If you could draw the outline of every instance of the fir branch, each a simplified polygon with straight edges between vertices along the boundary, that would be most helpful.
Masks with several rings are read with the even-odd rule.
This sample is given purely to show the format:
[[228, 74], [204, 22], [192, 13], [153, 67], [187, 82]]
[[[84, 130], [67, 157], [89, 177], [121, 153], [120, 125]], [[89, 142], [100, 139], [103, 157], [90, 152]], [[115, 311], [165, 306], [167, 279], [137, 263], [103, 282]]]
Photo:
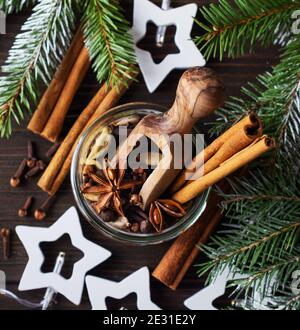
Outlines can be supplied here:
[[47, 85], [51, 80], [54, 73], [70, 43], [76, 20], [75, 13], [76, 1], [67, 0], [63, 1], [57, 0], [40, 0], [38, 4], [34, 7], [32, 15], [26, 22], [22, 28], [21, 33], [17, 36], [13, 46], [9, 52], [9, 56], [2, 69], [5, 75], [1, 77], [0, 84], [0, 129], [1, 137], [7, 136], [11, 135], [13, 118], [18, 124], [24, 116], [24, 108], [31, 112], [31, 108], [36, 104], [38, 99], [41, 81]]
[[258, 310], [256, 309], [265, 310], [300, 310], [300, 295], [295, 295], [290, 292], [288, 288], [292, 286], [290, 283], [286, 285], [287, 290], [277, 290], [276, 295], [272, 294], [268, 294], [263, 301], [255, 299], [254, 294], [247, 296], [246, 299], [241, 300], [237, 300], [235, 306], [242, 308], [246, 310]]
[[113, 85], [117, 85], [120, 80], [125, 76], [131, 79], [131, 74], [137, 69], [133, 66], [136, 64], [132, 38], [129, 32], [129, 24], [125, 19], [118, 1], [114, 0], [110, 1], [106, 0], [88, 0], [88, 4], [83, 16], [85, 41], [89, 51], [90, 55], [93, 60], [93, 67], [97, 75], [99, 82], [106, 80]]
[[[286, 253], [282, 256], [278, 257], [271, 263], [259, 268], [251, 273], [250, 272], [250, 276], [233, 282], [232, 285], [237, 285], [242, 288], [241, 292], [246, 291], [246, 292], [250, 289], [260, 292], [263, 296], [268, 294], [272, 294], [275, 296], [280, 293], [284, 293], [283, 289], [286, 289], [292, 285], [290, 285], [293, 272], [299, 270], [300, 264], [300, 253], [299, 249], [296, 249], [292, 252]], [[272, 281], [274, 282], [272, 285]]]
[[245, 201], [276, 201], [274, 202], [281, 201], [300, 202], [300, 197], [295, 196], [293, 197], [289, 197], [281, 195], [282, 196], [262, 195], [254, 195], [250, 196], [244, 195], [231, 195], [233, 196], [232, 198], [222, 202], [223, 205], [230, 204], [234, 202]]
[[6, 14], [10, 14], [12, 13], [21, 11], [22, 9], [30, 7], [36, 4], [37, 2], [37, 0], [0, 0], [0, 10], [3, 10]]
[[[251, 291], [261, 290], [261, 297], [264, 298], [269, 294], [272, 281], [276, 276], [276, 284], [271, 290], [283, 304], [282, 309], [300, 308], [299, 298], [289, 294], [288, 285], [292, 271], [300, 268], [299, 234], [300, 230], [300, 204], [298, 171], [299, 163], [300, 117], [300, 35], [293, 36], [288, 33], [285, 39], [286, 44], [279, 64], [269, 73], [259, 76], [256, 84], [250, 84], [242, 90], [242, 97], [233, 98], [218, 112], [220, 116], [212, 129], [213, 133], [219, 134], [239, 120], [249, 111], [256, 111], [263, 121], [265, 133], [276, 137], [278, 141], [278, 156], [272, 169], [262, 171], [256, 170], [246, 178], [231, 181], [232, 193], [228, 194], [220, 192], [224, 200], [222, 204], [228, 220], [224, 230], [212, 239], [212, 243], [202, 248], [209, 257], [209, 261], [199, 266], [198, 274], [209, 272], [208, 280], [213, 281], [228, 266], [233, 273], [244, 273], [247, 277], [240, 281], [237, 291], [245, 293], [245, 302], [252, 298]], [[233, 7], [226, 1], [220, 1], [220, 4], [204, 9], [206, 17], [212, 27], [203, 26], [207, 31], [207, 40], [203, 37], [208, 55], [220, 53], [221, 58], [224, 53], [234, 56], [244, 52], [246, 44], [251, 47], [258, 41], [265, 45], [275, 41], [281, 31], [290, 30], [292, 12], [300, 7], [300, 1], [274, 0], [268, 2], [243, 0], [235, 0]]]
[[[271, 175], [267, 175], [263, 171], [257, 170], [249, 174], [246, 178], [233, 180], [228, 180], [232, 189], [232, 193], [226, 194], [219, 190], [219, 193], [224, 200], [222, 204], [227, 216], [227, 220], [235, 222], [238, 217], [249, 219], [255, 219], [256, 223], [260, 221], [264, 222], [266, 218], [271, 217], [279, 221], [284, 220], [293, 222], [297, 219], [300, 219], [300, 208], [299, 181], [297, 176], [297, 170], [292, 167], [286, 162], [282, 162]], [[276, 176], [276, 180], [272, 179]]]
[[296, 36], [286, 47], [279, 64], [273, 69], [272, 73], [267, 73], [258, 77], [257, 84], [249, 84], [247, 88], [242, 88], [242, 97], [238, 98], [233, 98], [228, 102], [224, 108], [218, 111], [219, 117], [211, 132], [215, 134], [219, 134], [241, 118], [249, 111], [253, 110], [257, 112], [263, 121], [265, 133], [273, 136], [277, 138], [280, 152], [284, 151], [288, 155], [292, 156], [298, 146], [300, 131], [300, 37]]
[[277, 297], [275, 296], [273, 299], [275, 304], [277, 304], [278, 308], [278, 309], [285, 310], [300, 310], [300, 294], [296, 295], [291, 294], [293, 293], [289, 293], [283, 292], [281, 291]]
[[199, 265], [198, 274], [202, 275], [209, 272], [208, 281], [214, 281], [227, 266], [234, 272], [247, 274], [246, 278], [239, 281], [239, 293], [245, 291], [246, 297], [250, 296], [249, 290], [260, 290], [263, 297], [267, 295], [272, 278], [276, 275], [277, 286], [274, 286], [274, 290], [285, 287], [292, 271], [300, 268], [299, 244], [298, 242], [300, 230], [300, 208], [299, 181], [297, 175], [297, 169], [282, 161], [276, 168], [276, 171], [269, 176], [259, 170], [242, 179], [229, 180], [233, 192], [229, 194], [218, 191], [225, 200], [222, 204], [229, 222], [224, 225], [224, 229], [217, 236], [213, 237], [211, 243], [201, 248], [209, 258], [209, 261]]
[[300, 1], [280, 0], [264, 1], [266, 0], [236, 0], [232, 1], [224, 0], [220, 0], [218, 4], [211, 4], [200, 9], [201, 13], [209, 25], [197, 22], [206, 32], [204, 35], [196, 37], [196, 42], [207, 58], [219, 55], [221, 60], [225, 53], [230, 57], [234, 57], [243, 54], [247, 50], [252, 50], [254, 45], [259, 41], [263, 46], [267, 46], [278, 40], [285, 41], [289, 38], [292, 21], [292, 13], [296, 10], [300, 8]]
[[233, 265], [242, 272], [253, 272], [260, 263], [260, 259], [263, 258], [263, 263], [273, 262], [276, 258], [280, 258], [288, 252], [291, 252], [298, 237], [300, 226], [300, 221], [288, 224], [282, 227], [280, 223], [269, 218], [267, 223], [260, 224], [247, 222], [243, 224], [243, 228], [239, 227], [228, 231], [226, 235], [212, 237], [213, 247], [209, 246], [202, 247], [202, 250], [208, 255], [211, 260], [199, 266], [200, 268], [199, 275], [203, 275], [208, 271], [213, 270], [210, 274], [209, 281], [215, 279], [224, 269], [228, 265]]
[[282, 149], [291, 155], [295, 152], [297, 152], [300, 133], [300, 75], [289, 97], [289, 100], [286, 106], [283, 121], [279, 133], [279, 140], [281, 144]]

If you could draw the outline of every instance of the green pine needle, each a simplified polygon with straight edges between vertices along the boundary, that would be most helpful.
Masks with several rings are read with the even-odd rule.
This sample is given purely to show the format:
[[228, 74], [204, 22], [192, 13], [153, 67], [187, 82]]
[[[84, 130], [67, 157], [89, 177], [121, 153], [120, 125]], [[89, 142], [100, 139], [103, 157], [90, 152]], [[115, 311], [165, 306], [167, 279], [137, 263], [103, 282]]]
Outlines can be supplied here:
[[[278, 293], [280, 294], [276, 297], [273, 297], [273, 300], [276, 305], [283, 310], [300, 310], [300, 294], [293, 294], [292, 292], [288, 292], [280, 290]], [[292, 283], [288, 286], [291, 287]]]
[[264, 125], [264, 132], [277, 138], [281, 153], [283, 151], [292, 158], [299, 141], [300, 131], [300, 41], [300, 37], [296, 36], [285, 48], [280, 63], [275, 67], [271, 73], [266, 73], [258, 77], [256, 84], [250, 84], [242, 89], [242, 96], [239, 98], [231, 98], [224, 108], [218, 111], [219, 117], [212, 130], [212, 133], [219, 134], [244, 116], [250, 110], [256, 111], [262, 120]]
[[127, 78], [132, 79], [137, 70], [132, 38], [129, 32], [129, 25], [123, 15], [122, 10], [117, 0], [38, 0], [18, 0], [0, 0], [0, 8], [9, 13], [18, 11], [38, 1], [38, 4], [34, 7], [32, 16], [28, 19], [22, 28], [22, 32], [17, 36], [8, 58], [2, 70], [4, 74], [0, 79], [0, 137], [7, 137], [11, 136], [13, 120], [19, 125], [26, 112], [34, 109], [40, 98], [41, 86], [48, 86], [70, 43], [76, 24], [80, 20], [82, 20], [86, 44], [89, 50], [97, 77], [100, 82], [107, 81], [114, 86], [118, 85], [121, 79]]
[[[248, 277], [235, 281], [232, 285], [236, 284], [245, 292], [249, 291], [251, 287], [251, 289], [260, 292], [263, 296], [270, 295], [270, 294], [274, 296], [279, 295], [279, 291], [288, 292], [291, 288], [290, 284], [294, 272], [299, 270], [300, 264], [300, 250], [296, 248], [291, 252], [286, 252], [281, 255], [276, 257], [271, 262], [267, 262], [264, 260], [260, 260], [263, 262], [263, 266], [259, 266], [251, 272], [248, 272]], [[271, 282], [274, 281], [274, 284]], [[281, 290], [285, 289], [285, 291]]]
[[25, 8], [29, 7], [36, 4], [37, 2], [37, 0], [0, 0], [0, 10], [3, 10], [6, 14], [10, 14], [16, 12], [18, 12]]
[[205, 32], [204, 34], [195, 38], [196, 43], [197, 43], [207, 59], [213, 56], [222, 58], [225, 54], [231, 57], [235, 57], [245, 53], [247, 51], [252, 50], [258, 41], [261, 45], [266, 46], [279, 42], [287, 42], [291, 34], [292, 18], [292, 14], [295, 10], [300, 9], [300, 0], [254, 0], [250, 1], [246, 0], [236, 0], [232, 1], [224, 0], [220, 0], [218, 4], [213, 4], [205, 6], [200, 9], [202, 15], [207, 22], [205, 24], [199, 21], [198, 24]]
[[[214, 282], [227, 266], [232, 272], [246, 274], [245, 278], [233, 283], [238, 285], [238, 294], [243, 293], [246, 299], [251, 299], [251, 292], [259, 290], [263, 298], [270, 294], [270, 287], [274, 295], [278, 295], [278, 290], [288, 293], [289, 288], [288, 284], [294, 271], [300, 269], [300, 247], [299, 243], [300, 225], [300, 184], [297, 167], [281, 159], [270, 176], [263, 171], [256, 170], [246, 177], [241, 179], [229, 180], [231, 187], [231, 193], [218, 192], [223, 198], [222, 206], [225, 212], [227, 221], [219, 234], [213, 237], [210, 244], [200, 247], [210, 260], [198, 266], [198, 273], [200, 277], [208, 272], [208, 282]], [[271, 287], [272, 280], [276, 278], [276, 284]]]
[[75, 26], [76, 18], [74, 11], [74, 7], [75, 2], [71, 0], [40, 0], [38, 4], [34, 7], [32, 14], [23, 26], [21, 32], [16, 38], [2, 71], [5, 75], [1, 77], [0, 84], [0, 131], [1, 137], [9, 137], [12, 131], [12, 120], [19, 124], [24, 117], [25, 109], [30, 112], [34, 109], [40, 95], [40, 83], [49, 84], [56, 69], [69, 46]]
[[133, 46], [133, 41], [129, 31], [129, 25], [123, 15], [122, 10], [117, 0], [88, 0], [88, 4], [83, 16], [85, 41], [91, 57], [93, 61], [93, 67], [96, 73], [99, 82], [108, 81], [109, 84], [115, 86], [125, 77], [132, 79], [132, 72], [136, 72], [136, 61]]
[[[242, 89], [242, 96], [231, 98], [224, 108], [218, 111], [219, 119], [213, 124], [212, 133], [219, 135], [251, 111], [256, 111], [264, 123], [264, 132], [276, 138], [278, 143], [277, 156], [273, 161], [272, 167], [265, 166], [263, 170], [256, 169], [245, 178], [230, 181], [232, 192], [228, 194], [220, 192], [224, 200], [222, 205], [226, 213], [227, 222], [224, 230], [214, 237], [209, 245], [201, 247], [210, 260], [198, 267], [198, 274], [202, 275], [208, 272], [208, 281], [213, 282], [222, 271], [228, 266], [233, 273], [242, 273], [247, 276], [238, 282], [236, 293], [243, 294], [243, 300], [253, 306], [253, 292], [259, 290], [264, 299], [272, 292], [274, 304], [278, 309], [300, 309], [299, 298], [291, 293], [290, 284], [293, 271], [300, 269], [300, 246], [299, 242], [300, 226], [300, 183], [298, 179], [300, 128], [300, 35], [287, 35], [288, 44], [284, 47], [280, 62], [271, 72], [259, 76], [255, 84], [250, 84]], [[246, 44], [251, 45], [258, 41], [273, 42], [278, 36], [278, 23], [285, 11], [278, 11], [278, 4], [287, 5], [287, 1], [271, 1], [266, 4], [275, 14], [267, 30], [261, 32], [258, 24], [252, 43], [247, 34], [252, 23], [234, 27], [232, 31], [236, 30], [231, 41], [227, 41], [228, 45], [232, 42], [233, 46], [232, 51], [223, 46], [220, 50], [220, 56], [226, 53], [232, 56], [242, 53]], [[226, 41], [229, 31], [220, 31], [220, 38], [210, 39], [205, 47], [216, 51], [216, 43]], [[214, 12], [225, 25], [229, 22], [218, 11]], [[246, 7], [254, 5], [252, 1], [244, 0]], [[288, 1], [290, 6], [299, 5], [298, 1]], [[241, 40], [238, 36], [243, 36], [240, 46], [233, 45]], [[269, 34], [269, 40], [262, 37], [265, 32]], [[263, 161], [255, 165], [261, 167]], [[276, 284], [271, 284], [275, 278]]]

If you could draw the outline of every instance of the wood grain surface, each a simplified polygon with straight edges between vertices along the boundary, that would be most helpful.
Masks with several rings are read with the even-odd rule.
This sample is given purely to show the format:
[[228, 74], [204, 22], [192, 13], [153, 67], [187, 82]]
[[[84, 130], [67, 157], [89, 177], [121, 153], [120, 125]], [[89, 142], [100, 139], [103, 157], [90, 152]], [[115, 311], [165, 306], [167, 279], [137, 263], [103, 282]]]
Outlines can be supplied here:
[[[20, 127], [15, 127], [13, 135], [9, 140], [0, 140], [0, 227], [6, 226], [14, 230], [15, 225], [49, 226], [65, 211], [71, 206], [75, 204], [72, 194], [70, 183], [68, 179], [64, 183], [49, 217], [44, 221], [40, 223], [35, 222], [32, 216], [22, 220], [18, 218], [17, 211], [29, 194], [35, 196], [35, 207], [39, 206], [46, 196], [36, 186], [36, 178], [16, 189], [12, 189], [9, 185], [9, 180], [21, 160], [26, 154], [27, 140], [35, 141], [38, 155], [42, 158], [50, 144], [44, 140], [28, 132], [25, 127], [29, 117]], [[115, 281], [119, 281], [146, 264], [151, 270], [156, 266], [168, 247], [170, 243], [163, 244], [153, 247], [142, 247], [127, 246], [105, 237], [94, 230], [82, 216], [81, 221], [84, 233], [87, 238], [103, 246], [112, 252], [112, 257], [88, 273]], [[207, 65], [218, 72], [225, 81], [227, 98], [230, 95], [239, 95], [240, 87], [248, 81], [253, 81], [257, 75], [268, 69], [278, 61], [278, 51], [274, 48], [258, 49], [255, 55], [246, 55], [237, 59], [226, 59], [221, 63], [217, 60], [210, 60]], [[195, 268], [191, 268], [177, 291], [173, 291], [151, 278], [151, 291], [153, 301], [164, 309], [184, 309], [183, 301], [203, 287], [203, 279], [197, 278]], [[182, 72], [178, 70], [172, 72], [154, 94], [149, 94], [140, 75], [139, 83], [135, 83], [130, 90], [122, 99], [120, 103], [135, 101], [155, 102], [168, 107], [172, 105], [178, 81]], [[17, 292], [18, 283], [28, 259], [25, 251], [19, 239], [13, 234], [11, 247], [12, 255], [8, 261], [3, 261], [2, 254], [2, 246], [0, 246], [0, 267], [7, 275], [7, 289]], [[67, 260], [63, 275], [67, 277], [72, 273], [72, 266], [81, 256], [80, 252], [72, 247], [68, 239], [63, 238], [55, 244], [44, 244], [42, 247], [46, 257], [42, 270], [46, 272], [51, 271], [58, 251], [62, 250], [66, 252]], [[90, 70], [74, 100], [65, 125], [65, 133], [72, 124], [80, 112], [99, 88], [94, 75]], [[7, 35], [0, 35], [0, 64], [3, 64], [16, 34], [30, 11], [26, 11], [16, 15], [12, 15], [7, 18]], [[162, 51], [156, 48], [154, 44], [155, 27], [150, 25], [148, 35], [141, 43], [141, 47], [151, 50], [157, 61], [161, 60], [168, 52], [177, 52], [176, 47], [172, 44], [174, 28], [169, 28], [166, 44]], [[63, 296], [58, 296], [58, 303], [52, 309], [91, 309], [86, 290], [85, 289], [82, 302], [79, 307], [72, 305]], [[122, 301], [108, 299], [107, 303], [112, 310], [123, 306], [129, 309], [134, 309], [136, 298], [133, 294]], [[41, 300], [45, 290], [18, 293], [23, 297], [36, 302]], [[0, 309], [23, 309], [18, 304], [0, 296]], [[121, 0], [128, 20], [132, 20], [132, 0]], [[175, 0], [171, 2], [174, 7], [188, 3], [187, 0]], [[202, 5], [212, 2], [198, 0], [197, 4]], [[192, 34], [199, 33], [196, 26]], [[208, 128], [201, 125], [204, 132]], [[154, 2], [160, 5], [160, 0]]]

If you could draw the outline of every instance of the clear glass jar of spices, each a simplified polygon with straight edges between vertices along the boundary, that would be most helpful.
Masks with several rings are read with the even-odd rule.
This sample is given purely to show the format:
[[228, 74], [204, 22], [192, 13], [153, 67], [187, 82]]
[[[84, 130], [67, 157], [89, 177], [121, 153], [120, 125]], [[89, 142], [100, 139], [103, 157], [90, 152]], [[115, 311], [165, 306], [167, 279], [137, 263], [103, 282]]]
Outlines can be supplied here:
[[[161, 243], [175, 238], [194, 224], [205, 210], [209, 191], [208, 190], [185, 206], [186, 213], [182, 217], [169, 221], [167, 226], [163, 226], [160, 231], [147, 220], [148, 212], [138, 211], [136, 215], [137, 208], [132, 209], [131, 203], [128, 199], [135, 199], [138, 194], [132, 194], [125, 201], [121, 201], [124, 205], [126, 216], [122, 217], [111, 207], [101, 208], [101, 212], [97, 212], [97, 207], [95, 207], [99, 194], [95, 196], [89, 192], [96, 192], [95, 188], [90, 188], [88, 182], [85, 182], [84, 171], [85, 166], [96, 167], [95, 174], [97, 177], [97, 162], [89, 155], [95, 150], [99, 153], [99, 149], [95, 148], [95, 142], [105, 127], [111, 127], [112, 123], [125, 121], [126, 118], [141, 118], [150, 114], [156, 114], [160, 115], [166, 110], [162, 107], [154, 104], [144, 103], [131, 103], [114, 108], [102, 116], [90, 126], [80, 139], [73, 157], [71, 171], [71, 183], [76, 202], [81, 212], [84, 216], [96, 229], [112, 238], [128, 243], [143, 245], [148, 245]], [[119, 217], [114, 220], [110, 219], [112, 213]], [[107, 177], [99, 175], [101, 180], [107, 181]], [[193, 134], [197, 133], [197, 129], [193, 129]], [[121, 226], [125, 223], [125, 227]]]

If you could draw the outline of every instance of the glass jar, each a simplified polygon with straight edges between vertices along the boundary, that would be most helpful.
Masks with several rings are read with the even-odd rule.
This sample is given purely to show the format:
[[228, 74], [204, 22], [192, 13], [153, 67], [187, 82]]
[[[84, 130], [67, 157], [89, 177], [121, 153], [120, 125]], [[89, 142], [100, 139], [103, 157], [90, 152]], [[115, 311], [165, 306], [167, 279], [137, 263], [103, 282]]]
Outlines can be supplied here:
[[[180, 219], [172, 226], [167, 228], [159, 233], [149, 233], [145, 234], [139, 233], [126, 232], [116, 228], [101, 220], [101, 218], [94, 210], [90, 204], [83, 196], [80, 191], [83, 182], [82, 169], [83, 164], [80, 164], [83, 154], [95, 139], [100, 129], [110, 124], [115, 121], [128, 116], [137, 115], [142, 117], [151, 114], [160, 114], [167, 110], [157, 104], [143, 103], [130, 103], [113, 108], [102, 116], [91, 125], [82, 136], [79, 141], [72, 159], [71, 174], [71, 181], [73, 193], [78, 206], [81, 212], [88, 221], [99, 231], [110, 237], [127, 243], [131, 243], [141, 245], [148, 245], [161, 243], [175, 238], [194, 224], [205, 210], [209, 193], [209, 189], [193, 201], [189, 207], [185, 216]], [[200, 133], [195, 129], [193, 129], [193, 134]]]

